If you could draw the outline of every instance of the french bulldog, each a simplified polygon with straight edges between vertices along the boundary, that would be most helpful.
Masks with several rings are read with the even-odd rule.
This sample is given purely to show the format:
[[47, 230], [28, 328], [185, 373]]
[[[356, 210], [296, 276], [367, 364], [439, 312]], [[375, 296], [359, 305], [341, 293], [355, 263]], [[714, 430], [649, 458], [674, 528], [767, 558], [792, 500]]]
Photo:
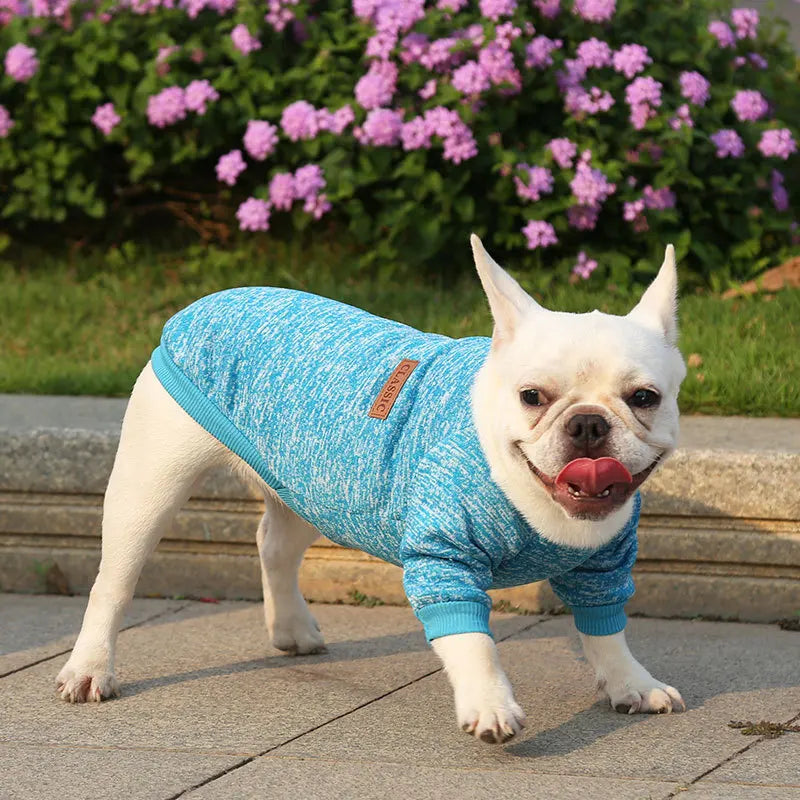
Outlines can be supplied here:
[[632, 655], [625, 641], [623, 605], [633, 591], [630, 570], [635, 556], [640, 486], [674, 449], [678, 432], [678, 391], [686, 370], [677, 346], [675, 250], [668, 245], [661, 270], [629, 315], [546, 311], [491, 258], [473, 234], [473, 257], [495, 321], [492, 336], [455, 340], [419, 331], [313, 295], [274, 289], [233, 289], [198, 301], [168, 322], [160, 345], [136, 382], [124, 419], [119, 447], [104, 501], [101, 562], [75, 649], [57, 677], [58, 694], [68, 702], [100, 701], [120, 693], [114, 670], [116, 636], [143, 566], [203, 471], [227, 465], [264, 490], [266, 511], [257, 532], [267, 627], [274, 647], [296, 656], [324, 651], [324, 640], [298, 588], [298, 571], [305, 549], [321, 534], [403, 566], [406, 592], [453, 686], [458, 726], [485, 742], [504, 742], [526, 724], [488, 628], [489, 588], [547, 578], [573, 611], [584, 651], [612, 708], [633, 713], [665, 713], [685, 708], [679, 691], [653, 677]]

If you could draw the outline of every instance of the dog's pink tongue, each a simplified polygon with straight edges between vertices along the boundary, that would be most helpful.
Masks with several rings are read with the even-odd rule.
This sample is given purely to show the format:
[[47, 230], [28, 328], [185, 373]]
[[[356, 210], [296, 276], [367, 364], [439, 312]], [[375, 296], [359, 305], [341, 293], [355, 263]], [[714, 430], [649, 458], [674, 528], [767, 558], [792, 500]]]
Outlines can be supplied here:
[[588, 495], [597, 495], [615, 483], [632, 483], [632, 476], [625, 466], [618, 460], [607, 457], [597, 459], [583, 458], [576, 459], [568, 463], [556, 477], [556, 484], [571, 484], [578, 487], [582, 492]]

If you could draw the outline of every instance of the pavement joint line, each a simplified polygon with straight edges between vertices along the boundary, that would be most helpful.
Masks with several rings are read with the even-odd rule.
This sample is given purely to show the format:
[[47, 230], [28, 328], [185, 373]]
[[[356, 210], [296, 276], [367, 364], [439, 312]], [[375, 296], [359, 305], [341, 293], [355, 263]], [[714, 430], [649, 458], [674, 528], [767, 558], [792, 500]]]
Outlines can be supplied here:
[[[696, 784], [726, 764], [731, 762], [739, 756], [747, 752], [766, 740], [767, 736], [760, 736], [755, 740], [727, 757], [695, 778], [680, 789], [667, 795], [666, 800], [670, 800], [675, 797], [681, 792]], [[800, 712], [787, 721], [784, 725], [791, 725], [800, 718]], [[723, 783], [722, 781], [717, 783]]]
[[[4, 673], [0, 673], [0, 679], [7, 677], [59, 657], [72, 651], [74, 645], [51, 655], [44, 657], [32, 662]], [[161, 611], [151, 616], [131, 624], [120, 629], [119, 634], [132, 629], [168, 614], [178, 613], [188, 607], [192, 603], [187, 603], [177, 608]]]
[[[274, 752], [284, 746], [375, 703], [427, 678], [443, 671], [443, 667], [440, 666], [384, 693], [330, 718], [321, 723], [288, 738], [270, 747], [256, 755], [245, 758], [240, 761], [173, 795], [168, 796], [165, 800], [178, 800], [191, 792], [215, 781], [262, 757]], [[498, 644], [524, 632], [544, 622], [546, 618], [538, 619], [523, 627], [496, 640]]]

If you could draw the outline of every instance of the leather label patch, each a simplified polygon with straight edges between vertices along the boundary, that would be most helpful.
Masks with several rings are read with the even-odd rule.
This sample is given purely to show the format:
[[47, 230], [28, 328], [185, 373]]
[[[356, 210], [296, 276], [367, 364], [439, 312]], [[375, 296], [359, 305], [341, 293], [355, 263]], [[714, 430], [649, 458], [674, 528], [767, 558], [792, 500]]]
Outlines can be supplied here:
[[404, 384], [418, 364], [417, 360], [403, 359], [393, 372], [381, 390], [370, 410], [368, 417], [385, 420], [388, 416]]

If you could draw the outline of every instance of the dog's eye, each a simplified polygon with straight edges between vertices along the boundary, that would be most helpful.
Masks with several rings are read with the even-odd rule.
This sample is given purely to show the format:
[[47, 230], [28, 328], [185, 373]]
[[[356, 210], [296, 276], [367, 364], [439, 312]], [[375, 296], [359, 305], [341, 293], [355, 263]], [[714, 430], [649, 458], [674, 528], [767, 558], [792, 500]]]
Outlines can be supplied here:
[[628, 404], [634, 407], [644, 409], [650, 408], [658, 405], [660, 401], [659, 395], [654, 391], [647, 389], [639, 389], [632, 394], [628, 400]]
[[525, 405], [534, 407], [544, 405], [544, 398], [537, 389], [525, 389], [520, 392], [521, 401]]

